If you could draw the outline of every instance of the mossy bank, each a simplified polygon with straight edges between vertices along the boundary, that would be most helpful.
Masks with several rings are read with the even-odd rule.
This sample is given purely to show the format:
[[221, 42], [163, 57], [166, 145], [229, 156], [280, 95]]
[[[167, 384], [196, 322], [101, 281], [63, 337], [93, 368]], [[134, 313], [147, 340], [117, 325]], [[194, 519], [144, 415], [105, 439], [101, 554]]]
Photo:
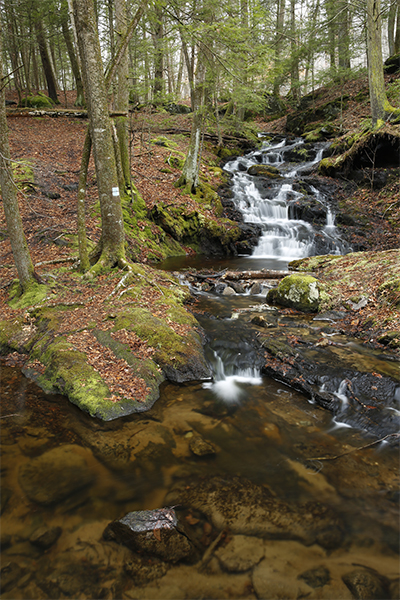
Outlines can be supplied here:
[[45, 296], [41, 285], [37, 298], [30, 297], [29, 307], [14, 299], [14, 308], [10, 307], [8, 319], [0, 321], [0, 350], [3, 355], [17, 352], [24, 357], [23, 373], [35, 380], [47, 392], [64, 394], [73, 403], [92, 416], [107, 421], [136, 412], [148, 411], [159, 396], [159, 385], [166, 379], [177, 382], [210, 378], [210, 371], [203, 354], [201, 331], [197, 322], [184, 306], [189, 294], [173, 277], [134, 264], [132, 274], [108, 273], [92, 282], [84, 282], [75, 272], [61, 270], [48, 286]]

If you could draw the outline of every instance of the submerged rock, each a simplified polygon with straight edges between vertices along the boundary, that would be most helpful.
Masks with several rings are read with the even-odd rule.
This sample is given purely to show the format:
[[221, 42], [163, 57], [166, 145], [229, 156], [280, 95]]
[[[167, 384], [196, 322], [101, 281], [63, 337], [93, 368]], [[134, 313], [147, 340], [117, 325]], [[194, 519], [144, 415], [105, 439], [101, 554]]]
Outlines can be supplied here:
[[61, 527], [41, 527], [36, 529], [30, 537], [29, 540], [32, 544], [42, 549], [47, 549], [51, 547], [58, 539], [61, 535], [62, 531]]
[[215, 554], [224, 570], [231, 572], [243, 572], [249, 570], [259, 563], [264, 556], [264, 543], [262, 539], [243, 535], [236, 535], [231, 538], [225, 546], [218, 548]]
[[38, 457], [32, 459], [26, 464], [21, 466], [19, 470], [19, 482], [23, 491], [31, 501], [46, 505], [62, 501], [75, 492], [84, 488], [92, 483], [94, 479], [94, 474], [83, 455], [86, 452], [76, 445], [65, 445], [49, 451]]
[[267, 295], [267, 301], [273, 304], [277, 304], [306, 312], [317, 312], [320, 299], [319, 281], [310, 275], [301, 275], [293, 274], [282, 279], [277, 288], [270, 290]]
[[216, 453], [214, 446], [209, 442], [205, 440], [199, 435], [195, 435], [190, 439], [189, 446], [190, 450], [197, 456], [206, 456], [215, 455]]
[[341, 545], [343, 534], [342, 524], [332, 509], [319, 503], [298, 504], [294, 505], [279, 500], [264, 486], [257, 485], [243, 478], [236, 478], [228, 480], [215, 477], [199, 484], [180, 490], [177, 495], [178, 501], [203, 512], [215, 528], [221, 530], [227, 528], [232, 534], [267, 538], [299, 540], [308, 545], [318, 542], [322, 547], [332, 549]]
[[107, 541], [114, 541], [123, 544], [133, 551], [138, 553], [157, 557], [163, 560], [173, 563], [190, 558], [195, 550], [187, 537], [176, 529], [177, 519], [175, 511], [171, 508], [163, 508], [165, 509], [138, 511], [130, 512], [122, 518], [111, 522], [104, 531], [103, 536]]
[[343, 575], [342, 579], [351, 592], [354, 598], [358, 600], [383, 600], [390, 599], [391, 597], [389, 589], [390, 587], [390, 583], [388, 579], [372, 569], [367, 569], [359, 568]]

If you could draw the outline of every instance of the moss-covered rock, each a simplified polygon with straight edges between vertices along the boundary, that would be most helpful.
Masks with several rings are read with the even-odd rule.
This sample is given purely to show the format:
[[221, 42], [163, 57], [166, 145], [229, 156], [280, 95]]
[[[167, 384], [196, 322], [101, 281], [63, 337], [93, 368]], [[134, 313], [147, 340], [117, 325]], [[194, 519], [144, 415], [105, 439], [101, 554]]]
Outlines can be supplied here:
[[[135, 332], [142, 340], [146, 340], [155, 350], [153, 359], [161, 368], [167, 378], [172, 381], [179, 382], [208, 378], [210, 374], [209, 368], [203, 356], [200, 336], [194, 330], [189, 330], [187, 334], [183, 336], [175, 332], [166, 321], [160, 319], [144, 308], [138, 308], [130, 307], [121, 312], [115, 320], [114, 331], [125, 329]], [[175, 306], [175, 312], [179, 308]]]
[[53, 106], [52, 101], [46, 96], [42, 94], [37, 95], [30, 95], [25, 98], [21, 100], [21, 106], [31, 108], [52, 108]]
[[282, 279], [277, 288], [270, 290], [267, 295], [267, 302], [289, 307], [306, 312], [314, 312], [318, 311], [320, 296], [320, 288], [318, 280], [309, 275], [301, 275], [293, 274]]
[[252, 165], [247, 169], [248, 174], [254, 176], [262, 176], [270, 178], [282, 178], [282, 176], [278, 169], [272, 166], [268, 165]]

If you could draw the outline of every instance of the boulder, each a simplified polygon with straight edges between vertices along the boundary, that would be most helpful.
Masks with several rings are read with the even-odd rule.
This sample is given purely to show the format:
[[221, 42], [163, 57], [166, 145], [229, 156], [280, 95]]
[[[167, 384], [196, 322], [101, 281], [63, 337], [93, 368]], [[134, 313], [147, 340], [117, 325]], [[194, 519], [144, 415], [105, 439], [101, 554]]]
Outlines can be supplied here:
[[19, 470], [19, 482], [22, 489], [30, 500], [39, 504], [46, 505], [62, 501], [75, 492], [81, 490], [92, 483], [94, 479], [94, 474], [90, 469], [80, 447], [76, 445], [65, 445], [46, 452], [40, 456], [32, 459], [27, 463], [21, 466]]
[[47, 549], [51, 547], [57, 541], [60, 536], [62, 532], [61, 527], [47, 527], [43, 526], [36, 529], [30, 537], [29, 540], [32, 544], [42, 549]]
[[254, 176], [262, 176], [270, 178], [281, 178], [282, 176], [277, 168], [270, 165], [253, 165], [247, 169], [247, 174]]
[[383, 600], [390, 599], [390, 581], [372, 569], [358, 568], [342, 576], [343, 581], [351, 592], [353, 597], [358, 600]]
[[176, 529], [177, 519], [175, 511], [171, 508], [162, 508], [164, 509], [137, 511], [131, 512], [121, 518], [110, 523], [103, 532], [104, 540], [113, 541], [124, 545], [134, 552], [156, 557], [166, 561], [174, 563], [191, 557], [194, 552], [194, 548], [188, 538]]
[[303, 275], [293, 274], [282, 279], [277, 288], [270, 290], [267, 295], [267, 302], [280, 305], [285, 306], [306, 312], [317, 312], [320, 300], [320, 290], [318, 280], [309, 275]]

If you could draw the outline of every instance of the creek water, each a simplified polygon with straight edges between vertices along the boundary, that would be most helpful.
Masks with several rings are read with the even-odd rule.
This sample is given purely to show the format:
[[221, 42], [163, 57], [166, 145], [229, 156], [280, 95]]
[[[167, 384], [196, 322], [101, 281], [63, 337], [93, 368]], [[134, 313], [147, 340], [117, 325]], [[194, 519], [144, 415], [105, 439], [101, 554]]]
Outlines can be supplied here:
[[[370, 598], [398, 598], [399, 449], [385, 443], [367, 447], [373, 439], [358, 430], [344, 425], [296, 391], [261, 374], [261, 364], [253, 348], [254, 332], [246, 321], [233, 318], [236, 312], [265, 304], [265, 288], [259, 295], [241, 294], [230, 297], [197, 291], [196, 314], [209, 339], [205, 350], [215, 373], [213, 381], [161, 385], [160, 398], [149, 412], [102, 424], [79, 411], [62, 396], [46, 395], [15, 368], [2, 366], [1, 435], [1, 492], [2, 598], [127, 598], [311, 598], [352, 599], [351, 589], [362, 577]], [[288, 217], [297, 172], [304, 172], [321, 157], [318, 148], [314, 158], [295, 168], [284, 161], [285, 145], [283, 141], [226, 165], [233, 177], [235, 200], [248, 222], [261, 223], [263, 232], [254, 255], [227, 260], [181, 259], [168, 261], [161, 267], [173, 270], [197, 267], [252, 269], [259, 268], [286, 269], [288, 260], [314, 253], [313, 226]], [[196, 559], [164, 567], [148, 558], [136, 557], [127, 548], [101, 539], [106, 524], [134, 510], [154, 509], [177, 504], [175, 511], [196, 544]], [[41, 485], [52, 495], [52, 487], [69, 490], [61, 498], [45, 504], [31, 501], [21, 485], [21, 473], [40, 458], [61, 447], [86, 466], [75, 475], [64, 469], [44, 468]], [[260, 199], [260, 186], [243, 169], [254, 163], [277, 165], [286, 178], [269, 198]], [[346, 250], [334, 225], [334, 215], [327, 199], [311, 191], [326, 208], [326, 222], [319, 230], [327, 252], [342, 252]], [[315, 506], [334, 514], [324, 529], [325, 541], [317, 541], [308, 534], [317, 518]], [[303, 513], [302, 533], [285, 526], [287, 515], [311, 505], [315, 507]], [[199, 436], [213, 446], [213, 453], [198, 457], [191, 448], [193, 439]], [[278, 508], [266, 514], [259, 499], [267, 490]], [[55, 535], [52, 542], [38, 544], [38, 530]], [[265, 530], [265, 521], [282, 523], [273, 534]], [[370, 367], [379, 371], [379, 356], [370, 355]], [[226, 490], [222, 506], [216, 498], [221, 489]]]

